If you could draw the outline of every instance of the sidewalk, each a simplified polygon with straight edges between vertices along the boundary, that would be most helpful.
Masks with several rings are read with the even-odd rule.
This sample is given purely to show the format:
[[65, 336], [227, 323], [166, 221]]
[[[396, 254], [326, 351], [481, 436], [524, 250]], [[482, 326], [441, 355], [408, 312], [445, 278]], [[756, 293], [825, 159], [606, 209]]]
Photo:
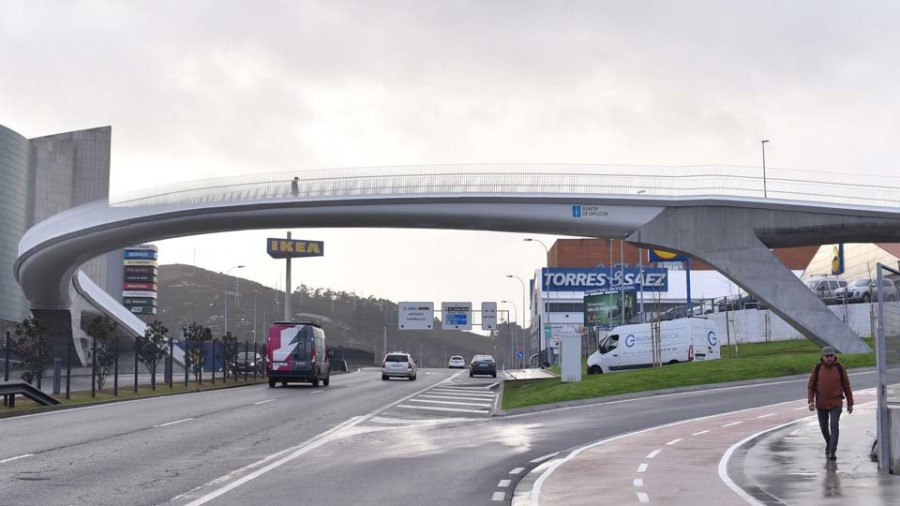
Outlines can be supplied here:
[[880, 475], [868, 456], [874, 437], [874, 391], [857, 392], [858, 407], [853, 415], [841, 417], [841, 438], [837, 463], [827, 463], [824, 458], [823, 442], [816, 421], [810, 417], [805, 401], [790, 402], [670, 424], [600, 441], [560, 456], [535, 470], [517, 486], [516, 499], [530, 499], [512, 503], [520, 504], [563, 505], [597, 504], [600, 499], [611, 504], [656, 503], [682, 505], [710, 504], [723, 505], [766, 504], [900, 504], [900, 477]]
[[507, 376], [507, 379], [513, 380], [519, 380], [542, 379], [557, 377], [542, 369], [536, 368], [531, 369], [509, 369], [502, 372]]

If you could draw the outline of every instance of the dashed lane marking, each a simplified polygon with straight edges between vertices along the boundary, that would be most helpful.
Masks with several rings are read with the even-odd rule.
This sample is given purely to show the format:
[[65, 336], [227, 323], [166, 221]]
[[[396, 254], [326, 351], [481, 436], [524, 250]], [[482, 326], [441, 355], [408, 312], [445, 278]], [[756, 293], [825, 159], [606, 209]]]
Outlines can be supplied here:
[[648, 494], [642, 492], [638, 492], [636, 495], [640, 503], [648, 503], [650, 502]]
[[254, 405], [259, 405], [275, 401], [275, 399], [268, 399], [266, 400], [265, 400], [254, 403]]
[[705, 434], [710, 432], [710, 430], [705, 430], [698, 432], [690, 434], [693, 436], [697, 436]]
[[735, 426], [744, 422], [740, 421], [735, 421], [737, 422], [733, 422], [726, 424], [722, 425], [723, 428]]
[[510, 475], [517, 475], [521, 473], [524, 469], [525, 468], [520, 467], [516, 467], [509, 472]]
[[550, 454], [530, 460], [529, 462], [535, 464], [540, 463], [546, 460], [548, 460], [558, 455], [561, 452], [555, 452]]
[[505, 488], [509, 486], [511, 482], [511, 480], [507, 479], [503, 479], [505, 480], [500, 480], [497, 486], [500, 488]]
[[193, 416], [192, 418], [188, 418], [165, 423], [156, 425], [153, 426], [159, 428], [166, 427], [177, 424], [190, 421], [194, 419]]
[[638, 468], [637, 471], [639, 473], [644, 473], [648, 467], [648, 464], [646, 463], [641, 463]]
[[1, 460], [0, 459], [0, 464], [2, 464], [22, 459], [27, 458], [33, 456], [33, 454], [23, 454], [25, 455], [21, 455]]
[[505, 492], [495, 492], [492, 496], [492, 501], [497, 502], [503, 501], [505, 497]]
[[676, 444], [683, 440], [682, 438], [677, 438], [679, 439], [675, 439], [666, 443], [666, 445], [671, 446]]
[[767, 414], [755, 417], [758, 419], [768, 418], [769, 417], [776, 416], [776, 413], [771, 413]]
[[651, 459], [658, 455], [661, 451], [661, 449], [658, 449], [654, 450], [647, 455], [646, 458]]
[[642, 487], [644, 486], [643, 479], [637, 478], [639, 479], [634, 479], [633, 482], [634, 487]]

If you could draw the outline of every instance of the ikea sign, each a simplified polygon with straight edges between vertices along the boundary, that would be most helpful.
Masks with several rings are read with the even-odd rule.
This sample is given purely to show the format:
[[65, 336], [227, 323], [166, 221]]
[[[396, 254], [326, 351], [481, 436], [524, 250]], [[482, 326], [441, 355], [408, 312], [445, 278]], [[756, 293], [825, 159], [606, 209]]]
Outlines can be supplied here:
[[306, 257], [316, 257], [324, 255], [324, 241], [314, 241], [287, 239], [267, 238], [267, 253], [273, 258], [280, 259]]
[[646, 267], [642, 269], [635, 267], [620, 268], [542, 268], [542, 291], [553, 291], [600, 292], [622, 290], [628, 291], [633, 290], [649, 292], [663, 292], [668, 291], [668, 270], [664, 268], [654, 268]]

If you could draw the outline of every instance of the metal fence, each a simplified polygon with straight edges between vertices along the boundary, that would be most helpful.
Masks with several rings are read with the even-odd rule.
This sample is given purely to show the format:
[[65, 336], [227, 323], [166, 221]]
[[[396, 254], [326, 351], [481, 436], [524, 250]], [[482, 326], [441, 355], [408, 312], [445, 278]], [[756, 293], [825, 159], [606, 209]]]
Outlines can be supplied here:
[[878, 444], [879, 466], [882, 470], [900, 474], [900, 450], [900, 435], [896, 428], [900, 426], [900, 308], [884, 304], [887, 288], [883, 281], [888, 275], [900, 275], [900, 271], [878, 264], [877, 271], [878, 311], [877, 321], [876, 360], [878, 375], [877, 397], [878, 402], [877, 436]]

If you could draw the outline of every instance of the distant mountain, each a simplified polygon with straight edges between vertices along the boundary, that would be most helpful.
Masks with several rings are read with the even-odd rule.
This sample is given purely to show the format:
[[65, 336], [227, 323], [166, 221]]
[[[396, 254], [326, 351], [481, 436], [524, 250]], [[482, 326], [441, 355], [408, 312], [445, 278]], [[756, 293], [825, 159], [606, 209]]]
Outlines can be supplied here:
[[[383, 299], [362, 298], [354, 294], [301, 285], [295, 289], [292, 299], [293, 320], [314, 320], [322, 326], [332, 347], [342, 346], [372, 352], [378, 365], [382, 358], [385, 321], [390, 322], [387, 326], [388, 351], [408, 351], [418, 360], [421, 346], [424, 367], [445, 367], [450, 356], [456, 354], [464, 356], [467, 362], [476, 353], [493, 353], [500, 363], [506, 355], [508, 326], [504, 325], [490, 337], [455, 330], [403, 331], [397, 329], [397, 303]], [[194, 322], [210, 327], [217, 338], [225, 333], [224, 324], [226, 277], [222, 274], [187, 265], [174, 264], [159, 266], [158, 318], [174, 335], [183, 326]], [[255, 327], [259, 343], [263, 343], [270, 321], [283, 319], [284, 293], [245, 279], [228, 276], [228, 329], [241, 340], [253, 341]], [[518, 332], [518, 326], [513, 325], [511, 331]]]

